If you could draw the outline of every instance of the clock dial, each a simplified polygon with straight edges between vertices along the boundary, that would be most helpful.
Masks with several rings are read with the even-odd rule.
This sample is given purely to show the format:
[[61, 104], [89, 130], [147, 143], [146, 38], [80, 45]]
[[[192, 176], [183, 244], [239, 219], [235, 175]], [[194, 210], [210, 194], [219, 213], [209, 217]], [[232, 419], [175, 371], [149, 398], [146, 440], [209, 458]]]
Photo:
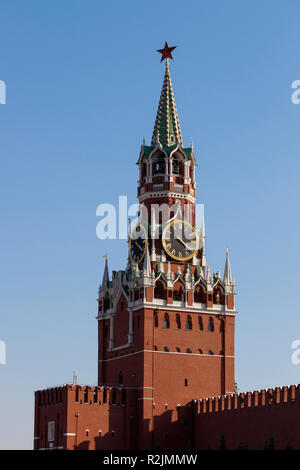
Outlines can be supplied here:
[[132, 262], [138, 264], [142, 261], [145, 254], [148, 242], [147, 236], [147, 232], [144, 226], [139, 223], [132, 232], [129, 241], [129, 252], [130, 258]]
[[162, 242], [164, 249], [169, 256], [176, 260], [183, 261], [191, 259], [196, 253], [199, 245], [198, 240], [198, 235], [196, 229], [190, 224], [184, 220], [173, 220], [167, 225], [163, 231], [162, 236]]

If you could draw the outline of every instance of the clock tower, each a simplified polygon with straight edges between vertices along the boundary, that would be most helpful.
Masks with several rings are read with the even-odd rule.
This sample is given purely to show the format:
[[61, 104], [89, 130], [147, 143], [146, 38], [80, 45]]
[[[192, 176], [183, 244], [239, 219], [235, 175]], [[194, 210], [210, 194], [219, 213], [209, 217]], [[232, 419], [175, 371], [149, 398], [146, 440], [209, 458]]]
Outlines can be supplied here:
[[132, 229], [128, 244], [129, 248], [127, 268], [122, 271], [113, 271], [110, 279], [107, 262], [99, 290], [98, 306], [98, 386], [121, 387], [137, 404], [131, 405], [137, 415], [132, 412], [133, 427], [130, 431], [131, 438], [143, 443], [143, 448], [166, 447], [165, 440], [170, 438], [167, 432], [168, 413], [178, 410], [177, 430], [172, 438], [180, 447], [189, 418], [186, 411], [195, 399], [234, 393], [234, 369], [235, 283], [232, 278], [228, 250], [223, 277], [219, 269], [213, 274], [206, 265], [204, 216], [201, 227], [195, 227], [195, 207], [196, 193], [195, 170], [196, 162], [193, 145], [184, 148], [170, 75], [169, 64], [173, 49], [166, 43], [164, 49], [158, 51], [166, 61], [164, 78], [151, 143], [147, 145], [143, 142], [138, 160], [139, 176], [137, 194], [140, 207], [139, 224]]

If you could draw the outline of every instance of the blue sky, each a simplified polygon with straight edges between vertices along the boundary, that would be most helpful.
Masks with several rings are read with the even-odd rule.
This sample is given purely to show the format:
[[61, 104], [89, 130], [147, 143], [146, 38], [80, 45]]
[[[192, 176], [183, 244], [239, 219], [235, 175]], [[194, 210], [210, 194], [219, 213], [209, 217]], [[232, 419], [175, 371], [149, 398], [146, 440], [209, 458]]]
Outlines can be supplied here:
[[299, 145], [300, 107], [291, 103], [291, 83], [300, 78], [299, 36], [300, 4], [296, 1], [192, 1], [112, 2], [67, 0], [51, 2], [8, 0], [0, 6], [1, 79], [7, 83], [7, 105], [0, 105], [0, 201], [1, 219], [0, 248], [0, 338], [7, 344], [7, 364], [0, 367], [0, 449], [32, 448], [33, 426], [33, 390], [71, 381], [73, 368], [77, 371], [80, 383], [96, 383], [97, 349], [96, 296], [103, 269], [103, 254], [108, 252], [110, 269], [124, 269], [127, 255], [126, 240], [101, 241], [96, 238], [96, 206], [103, 202], [116, 203], [119, 195], [127, 195], [130, 203], [135, 202], [137, 177], [136, 163], [143, 136], [150, 142], [164, 71], [157, 50], [166, 40], [177, 47], [170, 68], [185, 146], [193, 139], [197, 162], [198, 202], [205, 204], [207, 240], [207, 259], [213, 271], [224, 267], [226, 246], [230, 248], [232, 271], [237, 283], [236, 360], [236, 377], [240, 391], [298, 383], [300, 367], [291, 363], [291, 341], [300, 338], [298, 295], [299, 289]]

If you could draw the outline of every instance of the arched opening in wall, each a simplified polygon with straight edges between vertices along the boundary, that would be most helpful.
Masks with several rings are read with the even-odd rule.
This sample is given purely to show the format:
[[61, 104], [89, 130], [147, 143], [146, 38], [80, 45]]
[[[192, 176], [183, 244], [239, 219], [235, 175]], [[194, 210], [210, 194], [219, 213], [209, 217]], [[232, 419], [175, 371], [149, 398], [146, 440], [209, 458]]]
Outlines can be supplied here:
[[203, 353], [202, 349], [200, 349], [198, 350], [199, 354], [203, 354]]
[[123, 385], [123, 374], [121, 370], [119, 373], [119, 385]]
[[164, 315], [163, 328], [167, 329], [170, 328], [170, 322], [168, 313], [165, 313]]
[[87, 387], [85, 387], [84, 392], [84, 403], [88, 403], [88, 391]]
[[214, 321], [212, 317], [209, 317], [208, 330], [208, 332], [214, 332]]
[[153, 175], [162, 174], [166, 173], [165, 172], [165, 158], [163, 154], [160, 154], [156, 156], [153, 164]]
[[184, 301], [184, 287], [181, 282], [176, 282], [173, 289], [173, 299], [176, 301]]
[[107, 391], [106, 387], [104, 387], [103, 394], [103, 404], [106, 404], [107, 402]]
[[164, 352], [169, 352], [169, 349], [166, 345], [164, 348]]
[[188, 386], [188, 380], [186, 377], [184, 383], [185, 387]]
[[220, 350], [219, 354], [220, 356], [224, 356], [224, 351], [222, 350]]
[[180, 171], [179, 165], [179, 161], [178, 157], [174, 157], [176, 158], [173, 158], [172, 163], [172, 173], [175, 175], [179, 175]]
[[176, 314], [176, 327], [177, 329], [181, 329], [181, 321], [180, 314]]
[[158, 350], [156, 344], [154, 347], [154, 351], [157, 351]]
[[214, 354], [212, 350], [210, 349], [208, 352], [209, 355], [213, 355]]
[[190, 315], [187, 316], [186, 325], [186, 330], [192, 330], [192, 320]]
[[191, 354], [192, 352], [190, 348], [187, 348], [186, 351], [187, 354]]
[[111, 402], [112, 404], [116, 404], [116, 390], [114, 387], [112, 390]]
[[195, 286], [194, 297], [194, 302], [202, 303], [206, 303], [206, 291], [203, 285], [201, 284], [197, 284], [196, 288]]
[[154, 292], [154, 297], [158, 299], [165, 299], [166, 297], [166, 292], [164, 283], [162, 281], [158, 280], [155, 285]]
[[217, 285], [214, 289], [213, 292], [213, 303], [216, 304], [220, 304], [224, 305], [225, 301], [225, 297], [223, 291], [220, 286]]
[[105, 312], [110, 309], [110, 301], [109, 294], [107, 291], [103, 299], [103, 312]]
[[96, 387], [94, 390], [93, 399], [94, 403], [97, 403], [98, 399], [98, 393]]
[[199, 331], [203, 331], [203, 321], [201, 316], [199, 314], [198, 319], [198, 327]]
[[176, 352], [180, 352], [180, 348], [178, 347], [176, 347]]
[[126, 389], [123, 389], [122, 392], [121, 401], [122, 405], [125, 405], [126, 403]]

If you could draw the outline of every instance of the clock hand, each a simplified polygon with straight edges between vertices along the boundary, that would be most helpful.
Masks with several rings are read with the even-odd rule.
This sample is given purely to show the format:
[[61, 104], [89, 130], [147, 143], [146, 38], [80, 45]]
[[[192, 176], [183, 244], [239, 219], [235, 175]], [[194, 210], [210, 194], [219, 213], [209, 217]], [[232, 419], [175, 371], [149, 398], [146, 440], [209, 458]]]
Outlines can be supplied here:
[[177, 237], [177, 238], [184, 246], [190, 250], [191, 249], [181, 238]]
[[144, 249], [137, 241], [137, 245], [142, 251]]

